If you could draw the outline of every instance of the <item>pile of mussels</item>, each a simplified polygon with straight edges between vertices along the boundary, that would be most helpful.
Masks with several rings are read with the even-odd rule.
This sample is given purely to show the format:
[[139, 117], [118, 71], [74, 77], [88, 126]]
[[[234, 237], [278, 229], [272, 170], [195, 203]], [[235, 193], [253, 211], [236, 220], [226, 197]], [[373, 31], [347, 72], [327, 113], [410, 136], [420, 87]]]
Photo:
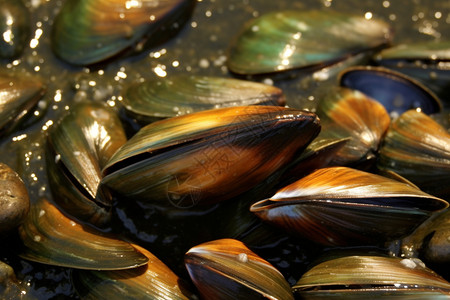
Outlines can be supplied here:
[[[182, 75], [138, 82], [125, 89], [120, 107], [115, 109], [100, 101], [83, 101], [72, 107], [50, 130], [46, 138], [46, 171], [53, 198], [29, 199], [27, 189], [16, 172], [4, 164], [0, 164], [0, 234], [18, 243], [22, 260], [69, 268], [74, 291], [83, 299], [282, 299], [363, 298], [450, 299], [450, 283], [425, 265], [450, 267], [450, 142], [448, 105], [450, 80], [450, 42], [390, 46], [393, 30], [384, 21], [329, 11], [276, 11], [250, 20], [238, 34], [227, 51], [227, 68], [235, 78]], [[176, 34], [195, 8], [195, 0], [141, 1], [108, 0], [67, 0], [55, 20], [52, 35], [52, 49], [58, 58], [73, 65], [90, 67], [144, 50]], [[0, 73], [0, 132], [3, 136], [30, 125], [27, 116], [37, 110], [46, 85], [42, 78]], [[314, 74], [336, 74], [337, 82], [323, 93], [315, 113], [286, 105], [282, 89], [258, 82], [259, 78], [292, 78], [306, 70]], [[321, 253], [293, 285], [264, 256], [264, 251], [288, 240], [296, 240]], [[19, 57], [27, 41], [27, 8], [18, 0], [3, 1], [0, 18], [3, 35], [0, 54], [4, 58]], [[173, 225], [187, 234], [185, 242], [177, 247], [148, 249], [138, 245], [139, 238], [114, 225], [116, 219], [125, 220], [144, 217], [143, 225], [170, 232]], [[7, 299], [32, 298], [7, 264], [0, 263], [0, 296]], [[169, 257], [185, 266], [173, 272], [163, 261]]]

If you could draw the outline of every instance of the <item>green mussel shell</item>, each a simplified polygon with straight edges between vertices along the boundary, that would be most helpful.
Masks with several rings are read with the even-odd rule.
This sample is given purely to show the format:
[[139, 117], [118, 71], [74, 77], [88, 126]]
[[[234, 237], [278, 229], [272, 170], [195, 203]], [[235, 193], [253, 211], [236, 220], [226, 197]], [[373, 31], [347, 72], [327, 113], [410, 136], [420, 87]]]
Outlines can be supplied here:
[[138, 119], [147, 121], [147, 123], [163, 118], [172, 117], [205, 110], [233, 106], [256, 105], [284, 105], [285, 101], [282, 91], [276, 87], [260, 83], [244, 80], [207, 76], [180, 75], [161, 79], [155, 79], [133, 84], [128, 87], [124, 93], [122, 103], [127, 111]]
[[192, 248], [185, 254], [185, 264], [191, 278], [204, 299], [287, 299], [294, 299], [288, 283], [284, 278], [282, 274], [269, 263], [254, 253], [241, 242], [233, 239], [222, 239], [214, 241], [207, 242]]
[[269, 73], [321, 64], [328, 64], [341, 60], [358, 53], [376, 48], [388, 43], [391, 37], [389, 25], [384, 22], [374, 19], [368, 20], [361, 16], [335, 12], [330, 10], [324, 11], [291, 11], [269, 13], [248, 22], [231, 45], [228, 56], [227, 65], [232, 72], [251, 75]]
[[427, 194], [410, 185], [377, 175], [345, 167], [330, 167], [317, 170], [280, 190], [273, 197], [258, 202], [252, 205], [250, 210], [263, 220], [285, 229], [294, 234], [324, 245], [350, 245], [375, 244], [403, 237], [410, 233], [433, 213], [444, 209], [449, 206], [446, 201]]
[[82, 299], [91, 299], [95, 300], [100, 299], [110, 300], [119, 299], [128, 299], [132, 300], [137, 299], [171, 299], [176, 300], [189, 299], [193, 299], [194, 295], [186, 288], [186, 284], [161, 261], [151, 253], [145, 249], [136, 245], [132, 245], [147, 257], [149, 261], [146, 265], [136, 268], [124, 270], [108, 271], [99, 271], [77, 270], [72, 273], [72, 280], [76, 290]]
[[449, 132], [430, 117], [423, 113], [415, 110], [409, 110], [403, 114], [391, 124], [380, 150], [378, 165], [380, 169], [393, 171], [409, 180], [425, 191], [448, 200], [450, 199], [450, 136]]
[[120, 120], [114, 111], [102, 103], [84, 102], [74, 106], [70, 112], [60, 122], [53, 127], [48, 136], [46, 157], [47, 165], [47, 172], [54, 197], [56, 203], [70, 215], [98, 226], [104, 225], [110, 220], [111, 195], [108, 190], [99, 187], [102, 175], [101, 170], [116, 150], [126, 142], [126, 136]]
[[165, 29], [170, 27], [178, 21], [178, 28], [185, 21], [190, 14], [196, 1], [191, 0], [166, 0], [162, 1], [154, 0], [129, 1], [123, 0], [68, 0], [64, 4], [53, 25], [52, 38], [52, 47], [55, 54], [65, 61], [75, 65], [89, 65], [101, 62], [117, 55], [132, 47], [134, 51], [142, 50], [147, 41], [154, 44], [161, 41], [168, 35]]
[[448, 299], [450, 292], [450, 284], [427, 267], [418, 259], [404, 259], [393, 257], [371, 256], [347, 256], [326, 261], [315, 266], [305, 273], [293, 287], [295, 295], [304, 299], [420, 299]]
[[19, 228], [20, 237], [24, 245], [24, 250], [19, 254], [22, 258], [41, 263], [66, 267], [95, 270], [114, 270], [134, 268], [146, 264], [149, 259], [130, 244], [115, 238], [109, 236], [91, 227], [77, 223], [60, 212], [52, 203], [45, 199], [41, 198], [31, 206], [31, 209], [27, 219]]
[[101, 182], [122, 195], [156, 205], [186, 208], [201, 204], [210, 204], [229, 199], [252, 188], [278, 169], [288, 163], [296, 153], [308, 145], [320, 130], [319, 120], [315, 114], [300, 110], [274, 106], [241, 106], [204, 111], [159, 121], [143, 128], [116, 152], [103, 170], [104, 177]]
[[30, 14], [27, 8], [21, 0], [1, 0], [0, 5], [0, 58], [13, 59], [19, 57], [22, 53], [27, 45], [31, 31], [31, 21]]

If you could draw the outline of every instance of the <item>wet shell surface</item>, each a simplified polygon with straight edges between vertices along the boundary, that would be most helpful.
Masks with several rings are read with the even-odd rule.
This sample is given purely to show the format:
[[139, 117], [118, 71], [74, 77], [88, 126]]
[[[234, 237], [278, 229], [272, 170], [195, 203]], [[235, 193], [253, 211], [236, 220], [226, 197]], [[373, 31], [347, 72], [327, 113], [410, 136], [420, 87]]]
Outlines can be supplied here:
[[0, 8], [0, 58], [13, 59], [19, 57], [23, 52], [30, 37], [31, 29], [30, 14], [27, 8], [21, 0], [2, 0]]
[[414, 259], [377, 256], [347, 256], [326, 261], [315, 266], [305, 273], [293, 287], [295, 295], [302, 298], [311, 299], [324, 299], [328, 298], [349, 299], [374, 298], [379, 299], [447, 299], [450, 295], [450, 284], [445, 280], [426, 267], [422, 261], [416, 258]]
[[201, 244], [190, 249], [185, 255], [185, 264], [190, 276], [203, 299], [294, 299], [288, 283], [284, 278], [282, 274], [269, 263], [254, 253], [241, 242], [233, 239], [222, 239]]
[[0, 234], [5, 233], [19, 226], [25, 219], [29, 211], [30, 201], [27, 189], [22, 180], [17, 173], [8, 166], [6, 164], [0, 163]]
[[356, 165], [369, 162], [374, 162], [376, 158], [380, 143], [386, 132], [390, 123], [390, 117], [383, 105], [358, 91], [345, 88], [337, 88], [331, 90], [319, 103], [316, 112], [321, 120], [322, 129], [320, 137], [324, 139], [334, 139], [351, 138], [338, 152], [332, 160], [332, 164], [337, 165]]
[[75, 65], [88, 65], [95, 64], [115, 56], [130, 48], [136, 51], [142, 50], [147, 41], [153, 45], [165, 39], [169, 29], [174, 23], [179, 22], [178, 26], [182, 24], [190, 14], [195, 3], [193, 0], [143, 0], [137, 1], [115, 0], [70, 0], [65, 2], [53, 25], [52, 40], [52, 48], [56, 55], [68, 62]]
[[32, 205], [26, 221], [19, 227], [19, 234], [24, 246], [24, 250], [19, 254], [25, 259], [45, 264], [67, 267], [94, 270], [114, 270], [134, 268], [146, 264], [149, 259], [130, 244], [121, 240], [108, 236], [92, 227], [80, 224], [62, 214], [53, 204], [46, 199], [42, 198]]
[[268, 13], [248, 22], [230, 46], [227, 65], [231, 72], [250, 75], [269, 73], [322, 64], [329, 64], [343, 59], [360, 52], [376, 48], [388, 43], [391, 37], [389, 26], [382, 21], [374, 19], [368, 20], [363, 17], [349, 14], [330, 11], [297, 11], [292, 10]]
[[260, 83], [243, 80], [222, 77], [200, 76], [179, 75], [162, 79], [147, 80], [143, 82], [135, 83], [127, 87], [124, 93], [122, 103], [127, 111], [137, 118], [149, 122], [164, 118], [172, 117], [205, 110], [224, 107], [251, 105], [285, 105], [284, 95], [281, 90], [276, 87]]
[[228, 199], [250, 189], [262, 181], [278, 169], [288, 163], [296, 153], [305, 148], [317, 135], [320, 130], [319, 120], [315, 114], [299, 110], [275, 106], [242, 106], [204, 111], [167, 119], [153, 123], [143, 128], [116, 152], [103, 170], [104, 177], [101, 182], [122, 195], [154, 205], [173, 206], [180, 208], [188, 208], [197, 205], [211, 204]]
[[403, 237], [410, 233], [433, 213], [444, 209], [449, 206], [446, 201], [427, 194], [410, 185], [377, 175], [345, 167], [331, 167], [317, 170], [277, 192], [273, 197], [258, 202], [252, 205], [250, 210], [263, 220], [277, 226], [281, 227], [294, 234], [324, 245], [340, 245], [373, 244], [396, 239]]
[[450, 136], [449, 132], [430, 117], [423, 113], [415, 110], [409, 110], [396, 119], [391, 125], [384, 140], [382, 148], [380, 150], [380, 158], [378, 164], [380, 169], [393, 171], [408, 179], [425, 191], [448, 200], [450, 199]]
[[48, 134], [46, 159], [47, 163], [47, 171], [55, 201], [68, 213], [75, 217], [98, 226], [106, 224], [110, 220], [111, 196], [109, 191], [99, 187], [102, 176], [100, 171], [116, 150], [126, 142], [126, 136], [120, 120], [114, 111], [102, 103], [84, 102], [73, 107], [69, 114], [64, 117]]
[[175, 299], [192, 299], [196, 297], [186, 288], [186, 284], [161, 261], [155, 256], [147, 250], [137, 245], [132, 245], [146, 256], [149, 260], [147, 264], [143, 266], [131, 269], [111, 271], [101, 271], [77, 270], [72, 273], [72, 280], [78, 293], [82, 299], [107, 299], [111, 300], [116, 299]]

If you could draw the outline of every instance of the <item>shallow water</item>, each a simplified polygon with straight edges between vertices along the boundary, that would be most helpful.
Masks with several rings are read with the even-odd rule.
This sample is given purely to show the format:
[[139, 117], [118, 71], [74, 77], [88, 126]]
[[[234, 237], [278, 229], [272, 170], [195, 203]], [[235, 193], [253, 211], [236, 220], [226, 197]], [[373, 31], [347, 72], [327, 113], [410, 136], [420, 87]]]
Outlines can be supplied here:
[[[54, 18], [64, 1], [56, 0], [31, 0], [26, 2], [32, 14], [32, 39], [25, 52], [17, 61], [2, 61], [2, 67], [19, 72], [25, 71], [39, 75], [47, 82], [47, 92], [40, 104], [48, 108], [35, 117], [35, 125], [4, 138], [0, 146], [1, 160], [19, 172], [27, 185], [32, 201], [41, 196], [49, 195], [44, 168], [44, 155], [42, 147], [46, 132], [74, 103], [83, 99], [106, 102], [113, 107], [119, 106], [121, 90], [128, 84], [143, 78], [164, 77], [181, 73], [208, 75], [230, 76], [225, 65], [227, 47], [235, 34], [247, 20], [275, 10], [288, 9], [330, 9], [358, 14], [370, 18], [380, 18], [391, 24], [395, 31], [394, 43], [418, 41], [426, 41], [448, 37], [450, 32], [450, 5], [449, 1], [388, 0], [359, 1], [338, 0], [318, 1], [302, 1], [280, 0], [276, 1], [254, 0], [199, 0], [191, 18], [178, 35], [167, 42], [133, 57], [117, 59], [102, 67], [93, 69], [74, 67], [61, 61], [53, 55], [50, 49], [50, 30]], [[2, 249], [0, 253], [0, 259], [14, 266], [17, 277], [32, 287], [30, 293], [42, 299], [74, 295], [67, 269], [50, 268], [18, 259], [14, 254], [14, 249]], [[157, 244], [162, 247], [158, 251], [173, 247], [174, 253], [182, 253], [185, 249], [175, 249], [180, 239], [179, 225], [166, 232], [161, 230], [157, 222], [152, 224], [148, 230], [142, 231], [139, 222], [134, 222], [127, 212], [119, 208], [117, 215], [122, 223], [118, 228], [135, 239], [150, 246]], [[302, 245], [285, 240], [277, 253], [268, 254], [270, 250], [265, 250], [271, 262], [281, 269], [291, 284], [297, 280], [309, 259], [308, 254], [314, 251], [314, 246], [307, 245], [302, 249]], [[261, 77], [262, 81], [282, 87], [285, 91], [289, 105], [313, 110], [317, 99], [316, 93], [317, 83], [298, 79], [280, 81]], [[178, 269], [179, 259], [167, 262]], [[150, 219], [153, 212], [148, 212], [140, 218]]]

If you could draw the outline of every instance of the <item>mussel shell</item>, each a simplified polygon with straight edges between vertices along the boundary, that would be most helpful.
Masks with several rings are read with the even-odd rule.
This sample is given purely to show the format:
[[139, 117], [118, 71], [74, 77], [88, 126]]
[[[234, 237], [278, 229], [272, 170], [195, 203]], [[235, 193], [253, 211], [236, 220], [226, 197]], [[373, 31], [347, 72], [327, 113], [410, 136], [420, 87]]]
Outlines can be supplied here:
[[94, 270], [116, 270], [133, 268], [144, 265], [148, 262], [148, 258], [139, 251], [134, 248], [131, 244], [109, 236], [91, 227], [77, 223], [63, 214], [50, 202], [46, 199], [42, 198], [33, 204], [26, 220], [19, 228], [19, 235], [25, 247], [19, 255], [25, 259], [45, 264], [67, 267]]
[[27, 8], [21, 0], [2, 0], [0, 7], [0, 58], [12, 59], [21, 55], [25, 48], [29, 39], [31, 31], [30, 14]]
[[378, 64], [402, 73], [418, 80], [434, 92], [443, 101], [443, 105], [448, 107], [450, 104], [448, 100], [450, 96], [449, 87], [450, 89], [450, 41], [444, 41], [423, 42], [418, 42], [407, 44], [401, 44], [391, 48], [384, 49], [375, 57]]
[[319, 120], [314, 113], [293, 109], [274, 106], [241, 106], [204, 111], [163, 120], [153, 123], [143, 128], [116, 152], [103, 170], [104, 176], [101, 182], [124, 196], [150, 203], [154, 205], [171, 206], [186, 208], [200, 204], [210, 204], [229, 199], [251, 188], [261, 182], [278, 169], [287, 164], [294, 155], [305, 147], [320, 131]]
[[450, 136], [449, 132], [430, 117], [423, 113], [415, 110], [409, 110], [393, 121], [387, 133], [380, 151], [378, 166], [380, 169], [393, 171], [411, 181], [425, 191], [432, 194], [446, 199], [450, 199]]
[[139, 119], [149, 122], [164, 118], [172, 117], [205, 110], [224, 107], [251, 105], [284, 105], [285, 101], [282, 91], [276, 87], [260, 83], [237, 79], [207, 76], [180, 75], [161, 79], [157, 79], [131, 84], [124, 93], [122, 103], [126, 109]]
[[147, 257], [149, 261], [146, 265], [132, 269], [111, 271], [99, 271], [75, 270], [72, 274], [72, 281], [77, 292], [82, 299], [109, 299], [107, 300], [119, 299], [193, 299], [194, 295], [186, 288], [186, 284], [161, 261], [155, 256], [147, 250], [137, 245], [132, 245]]
[[330, 90], [324, 98], [320, 100], [316, 112], [320, 118], [323, 130], [321, 132], [320, 137], [324, 139], [340, 139], [349, 137], [350, 139], [336, 154], [331, 164], [338, 165], [349, 165], [351, 166], [366, 163], [374, 162], [376, 158], [380, 143], [386, 132], [390, 123], [390, 117], [383, 105], [358, 91], [340, 87]]
[[383, 105], [390, 114], [395, 117], [408, 110], [420, 108], [424, 113], [429, 114], [436, 113], [442, 110], [442, 105], [440, 101], [434, 93], [417, 81], [401, 73], [382, 67], [377, 67], [366, 66], [362, 67], [352, 67], [347, 69], [340, 74], [340, 84], [347, 87], [360, 91], [383, 104]]
[[125, 50], [134, 47], [136, 51], [141, 50], [139, 44], [144, 44], [148, 41], [154, 44], [161, 41], [167, 34], [164, 29], [171, 27], [173, 23], [179, 23], [178, 28], [185, 21], [190, 14], [196, 1], [192, 0], [167, 0], [163, 1], [153, 0], [128, 1], [123, 0], [70, 0], [65, 2], [53, 25], [52, 38], [52, 48], [56, 55], [68, 62], [75, 65], [89, 65], [103, 61], [119, 54]]
[[110, 220], [111, 195], [109, 191], [99, 186], [102, 176], [100, 171], [116, 150], [126, 142], [126, 136], [120, 120], [114, 111], [102, 103], [84, 102], [73, 107], [69, 114], [64, 117], [59, 123], [53, 127], [48, 136], [46, 157], [47, 165], [47, 172], [55, 201], [67, 212], [75, 217], [99, 226], [106, 224]]
[[8, 166], [6, 164], [0, 163], [0, 235], [5, 233], [15, 228], [24, 221], [29, 211], [30, 203], [27, 188], [17, 173]]
[[6, 73], [6, 71], [0, 71], [0, 91], [1, 95], [0, 110], [0, 136], [5, 135], [10, 133], [20, 126], [21, 124], [37, 104], [39, 100], [44, 94], [46, 89], [43, 82], [40, 78], [23, 73], [19, 74], [11, 73]]
[[413, 231], [416, 227], [433, 213], [448, 207], [448, 202], [427, 194], [412, 186], [397, 181], [373, 174], [345, 167], [331, 167], [317, 170], [277, 192], [273, 197], [258, 202], [252, 205], [250, 210], [263, 220], [285, 229], [293, 234], [307, 238], [315, 242], [326, 245], [348, 245], [375, 244], [405, 236]]
[[233, 239], [222, 239], [201, 244], [190, 249], [185, 256], [185, 264], [191, 278], [204, 299], [294, 299], [288, 283], [284, 278], [282, 274], [269, 263], [254, 253], [241, 242]]
[[376, 48], [388, 43], [391, 37], [389, 26], [384, 22], [374, 19], [368, 20], [361, 16], [331, 11], [294, 11], [290, 10], [268, 13], [247, 23], [231, 45], [228, 56], [227, 65], [231, 72], [251, 75], [275, 72], [321, 64], [328, 64], [345, 58], [360, 52]]
[[325, 261], [315, 266], [305, 273], [293, 287], [295, 295], [307, 299], [322, 299], [330, 297], [340, 299], [362, 299], [366, 298], [387, 299], [448, 299], [450, 292], [450, 284], [428, 268], [418, 259], [404, 259], [393, 257], [371, 256], [347, 256]]

